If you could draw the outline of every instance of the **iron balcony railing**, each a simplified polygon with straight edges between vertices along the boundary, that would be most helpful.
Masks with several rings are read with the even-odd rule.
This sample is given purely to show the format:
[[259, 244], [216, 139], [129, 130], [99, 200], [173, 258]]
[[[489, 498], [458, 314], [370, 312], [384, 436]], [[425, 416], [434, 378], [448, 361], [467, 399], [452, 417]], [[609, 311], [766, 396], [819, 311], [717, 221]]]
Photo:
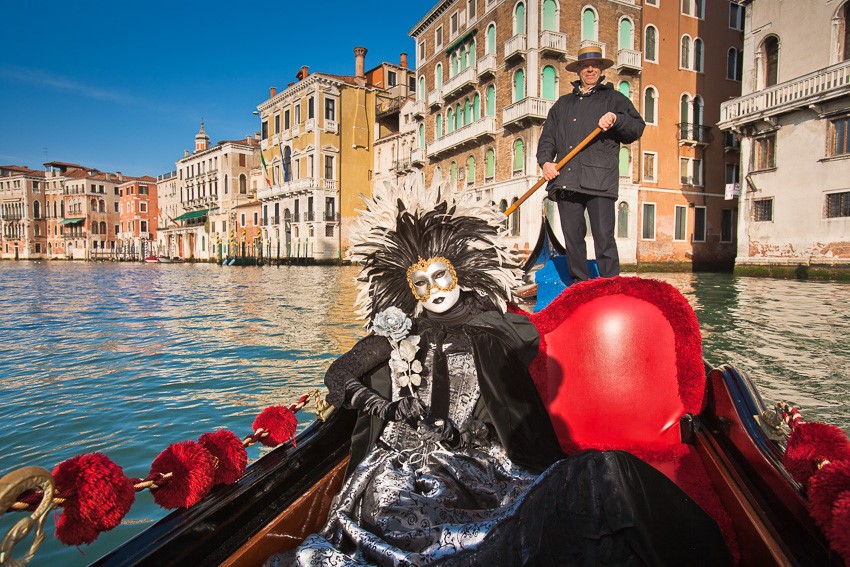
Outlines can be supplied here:
[[691, 123], [678, 123], [677, 128], [678, 138], [680, 142], [684, 143], [703, 144], [709, 144], [712, 140], [710, 129], [710, 127], [699, 124]]

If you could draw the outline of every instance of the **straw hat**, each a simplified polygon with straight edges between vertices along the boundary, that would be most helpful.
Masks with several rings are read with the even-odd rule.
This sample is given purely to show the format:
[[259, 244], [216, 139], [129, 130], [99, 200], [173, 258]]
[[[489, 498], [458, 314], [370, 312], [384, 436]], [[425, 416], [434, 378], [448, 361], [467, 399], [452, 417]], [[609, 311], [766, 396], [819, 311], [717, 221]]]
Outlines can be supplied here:
[[594, 60], [598, 61], [602, 71], [610, 67], [615, 63], [611, 60], [603, 57], [602, 52], [600, 47], [593, 45], [589, 45], [579, 49], [576, 61], [572, 61], [566, 65], [566, 70], [573, 72], [578, 72], [580, 64], [587, 61]]

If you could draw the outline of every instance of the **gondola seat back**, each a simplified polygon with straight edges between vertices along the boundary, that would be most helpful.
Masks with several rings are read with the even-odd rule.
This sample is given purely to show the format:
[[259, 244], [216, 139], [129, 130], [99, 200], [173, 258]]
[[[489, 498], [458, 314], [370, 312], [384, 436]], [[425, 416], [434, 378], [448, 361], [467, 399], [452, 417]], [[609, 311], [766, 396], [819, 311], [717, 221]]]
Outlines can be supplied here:
[[702, 408], [706, 384], [698, 322], [692, 308], [679, 291], [665, 282], [634, 277], [617, 277], [591, 280], [570, 286], [549, 305], [531, 317], [541, 336], [540, 352], [530, 368], [562, 446], [568, 454], [587, 448], [630, 450], [650, 461], [675, 481], [674, 458], [683, 452], [680, 420], [689, 414], [697, 414]]

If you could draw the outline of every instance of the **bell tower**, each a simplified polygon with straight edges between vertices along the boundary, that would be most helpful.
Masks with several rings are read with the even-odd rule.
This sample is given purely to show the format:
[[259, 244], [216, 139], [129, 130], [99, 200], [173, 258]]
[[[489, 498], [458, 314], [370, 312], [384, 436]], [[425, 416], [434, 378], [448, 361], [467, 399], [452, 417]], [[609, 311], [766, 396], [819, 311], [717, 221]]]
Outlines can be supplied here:
[[196, 152], [208, 149], [210, 140], [208, 135], [205, 132], [203, 119], [202, 118], [199, 132], [195, 137], [195, 152]]

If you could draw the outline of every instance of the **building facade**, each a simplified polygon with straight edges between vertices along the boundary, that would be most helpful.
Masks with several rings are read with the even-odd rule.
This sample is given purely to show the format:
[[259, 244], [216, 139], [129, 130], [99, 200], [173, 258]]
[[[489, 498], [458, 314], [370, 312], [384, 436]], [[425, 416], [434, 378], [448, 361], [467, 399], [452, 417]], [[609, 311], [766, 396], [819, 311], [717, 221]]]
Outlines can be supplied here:
[[[249, 191], [249, 175], [259, 160], [259, 141], [250, 135], [241, 140], [222, 140], [212, 147], [203, 122], [197, 135], [193, 152], [185, 151], [184, 157], [176, 162], [176, 190], [179, 203], [164, 205], [174, 207], [173, 212], [184, 211], [175, 217], [169, 217], [167, 225], [161, 229], [160, 247], [167, 256], [190, 260], [208, 261], [217, 259], [219, 255], [230, 256], [236, 254], [236, 248], [231, 249], [231, 233], [235, 234], [236, 215], [234, 208], [255, 198]], [[159, 182], [168, 184], [170, 179], [163, 179]], [[226, 248], [222, 251], [219, 247], [219, 243]]]
[[[605, 79], [630, 100], [649, 123], [642, 139], [620, 149], [620, 186], [615, 233], [622, 262], [732, 262], [735, 245], [722, 239], [725, 209], [736, 209], [724, 200], [726, 163], [738, 159], [727, 155], [721, 137], [709, 135], [721, 101], [740, 92], [740, 82], [726, 81], [724, 65], [728, 46], [740, 44], [740, 30], [729, 28], [728, 2], [706, 3], [702, 0], [652, 0], [511, 0], [446, 0], [436, 4], [410, 32], [416, 43], [417, 91], [415, 113], [419, 120], [414, 161], [422, 166], [429, 181], [436, 172], [506, 210], [541, 177], [535, 154], [542, 126], [555, 99], [571, 91], [577, 76], [564, 68], [584, 45], [597, 45], [615, 65], [604, 72]], [[548, 214], [559, 232], [552, 205], [540, 189], [505, 221], [516, 250], [529, 251], [539, 234], [541, 215]], [[592, 238], [588, 232], [588, 251], [592, 255]]]
[[690, 263], [696, 268], [732, 267], [735, 255], [735, 230], [739, 176], [739, 153], [737, 140], [723, 135], [716, 126], [721, 103], [741, 93], [741, 82], [736, 70], [742, 46], [742, 8], [737, 2], [694, 0], [644, 0], [642, 8], [642, 52], [641, 90], [633, 99], [648, 125], [639, 143], [639, 161], [626, 165], [621, 159], [621, 169], [628, 167], [640, 181], [636, 236], [638, 263]]
[[374, 127], [374, 183], [402, 183], [405, 176], [421, 172], [413, 166], [412, 158], [416, 145], [417, 124], [414, 114], [416, 103], [415, 93], [416, 87], [416, 79], [415, 72], [408, 68], [407, 54], [402, 52], [399, 65], [394, 65], [386, 62], [366, 73], [369, 82], [377, 87], [386, 87], [377, 96], [376, 121]]
[[135, 260], [141, 260], [155, 252], [156, 248], [159, 211], [156, 178], [145, 176], [127, 181], [119, 186], [119, 215], [118, 246], [117, 253], [120, 259]]
[[850, 3], [846, 0], [810, 0], [795, 2], [775, 0], [745, 1], [745, 30], [742, 69], [743, 88], [741, 96], [722, 104], [719, 127], [740, 138], [741, 150], [742, 195], [740, 199], [736, 266], [769, 266], [850, 265], [850, 118]]
[[0, 166], [0, 257], [4, 259], [31, 259], [47, 257], [47, 228], [45, 203], [46, 181], [44, 172], [30, 169], [24, 166]]
[[[175, 228], [179, 224], [173, 220], [184, 213], [178, 189], [178, 181], [177, 170], [158, 175], [156, 180], [157, 190], [158, 227], [157, 234], [157, 244], [155, 252], [157, 255], [169, 258], [178, 256], [175, 243], [168, 236], [169, 232], [163, 232], [163, 228]], [[175, 244], [175, 249], [170, 248], [170, 244]]]
[[262, 239], [270, 252], [269, 259], [296, 258], [330, 260], [343, 258], [348, 245], [348, 232], [360, 205], [360, 195], [370, 195], [374, 174], [374, 130], [376, 122], [377, 94], [385, 90], [370, 83], [370, 79], [379, 75], [382, 82], [390, 81], [389, 74], [375, 72], [368, 78], [365, 69], [366, 48], [358, 47], [355, 51], [355, 73], [352, 77], [310, 72], [307, 66], [302, 67], [296, 75], [297, 82], [291, 83], [280, 92], [272, 88], [268, 99], [256, 107], [261, 121], [261, 145], [264, 167], [264, 182], [257, 195], [262, 204]]

